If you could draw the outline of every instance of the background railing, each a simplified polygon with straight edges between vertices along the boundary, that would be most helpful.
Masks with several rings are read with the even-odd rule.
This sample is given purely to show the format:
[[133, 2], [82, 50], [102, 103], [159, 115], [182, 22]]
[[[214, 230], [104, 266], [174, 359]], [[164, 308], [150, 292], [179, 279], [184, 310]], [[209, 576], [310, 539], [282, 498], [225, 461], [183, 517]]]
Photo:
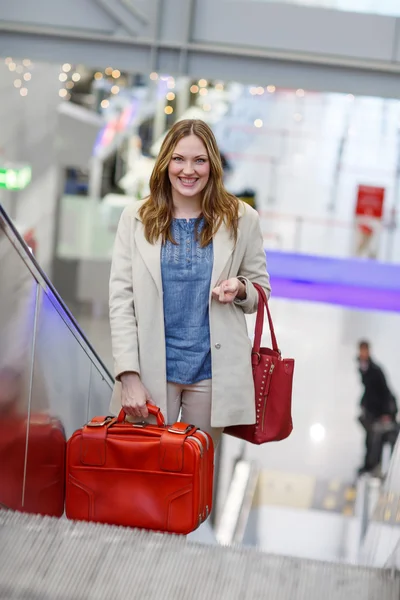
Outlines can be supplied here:
[[[346, 221], [330, 218], [304, 216], [300, 214], [286, 214], [273, 211], [259, 210], [266, 248], [287, 251], [342, 258], [355, 257], [358, 238], [357, 222], [353, 221]], [[400, 237], [398, 228], [393, 223], [383, 221], [376, 244], [376, 258], [382, 262], [396, 263], [400, 262]]]
[[375, 479], [367, 479], [365, 490], [367, 507], [366, 511], [368, 522], [364, 527], [365, 534], [361, 548], [360, 557], [360, 562], [369, 566], [392, 568], [400, 571], [400, 440], [398, 439], [392, 455], [388, 472], [382, 483]]

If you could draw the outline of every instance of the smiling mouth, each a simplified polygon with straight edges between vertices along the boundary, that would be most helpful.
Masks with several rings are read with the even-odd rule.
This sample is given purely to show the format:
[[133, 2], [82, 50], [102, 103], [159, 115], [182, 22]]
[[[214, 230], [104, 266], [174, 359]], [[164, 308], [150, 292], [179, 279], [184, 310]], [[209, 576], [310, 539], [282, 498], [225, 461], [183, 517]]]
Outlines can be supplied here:
[[179, 181], [185, 186], [190, 186], [190, 187], [196, 184], [198, 180], [197, 178], [186, 178], [178, 177]]

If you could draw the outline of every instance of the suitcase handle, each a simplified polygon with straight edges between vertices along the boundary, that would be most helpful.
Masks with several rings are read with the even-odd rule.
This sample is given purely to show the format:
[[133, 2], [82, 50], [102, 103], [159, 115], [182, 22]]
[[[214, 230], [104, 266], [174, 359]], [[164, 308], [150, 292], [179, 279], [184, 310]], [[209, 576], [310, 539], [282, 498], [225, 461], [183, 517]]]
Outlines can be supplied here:
[[[147, 403], [147, 406], [149, 414], [156, 416], [157, 422], [157, 426], [160, 427], [165, 427], [165, 420], [160, 408], [152, 404]], [[118, 416], [117, 421], [118, 422], [120, 423], [125, 421], [126, 414], [123, 408], [122, 408]]]

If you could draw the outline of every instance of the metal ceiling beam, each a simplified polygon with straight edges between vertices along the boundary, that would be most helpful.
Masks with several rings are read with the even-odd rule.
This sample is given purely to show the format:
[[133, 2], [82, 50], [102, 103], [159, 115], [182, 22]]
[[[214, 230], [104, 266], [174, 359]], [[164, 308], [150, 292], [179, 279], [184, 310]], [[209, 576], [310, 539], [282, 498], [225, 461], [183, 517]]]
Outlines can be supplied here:
[[187, 14], [185, 20], [185, 32], [184, 37], [185, 45], [182, 49], [180, 56], [180, 62], [179, 67], [182, 72], [186, 72], [188, 67], [188, 45], [192, 42], [193, 36], [193, 31], [195, 12], [195, 0], [187, 0], [188, 4]]
[[110, 16], [127, 31], [127, 33], [135, 37], [141, 34], [140, 27], [144, 25], [148, 25], [148, 19], [139, 11], [130, 4], [125, 1], [123, 4], [117, 0], [92, 0], [96, 4]]
[[147, 17], [136, 7], [132, 1], [133, 0], [120, 0], [121, 2], [128, 10], [140, 23], [144, 25], [148, 25], [149, 21]]
[[193, 77], [215, 78], [263, 85], [270, 83], [286, 87], [302, 87], [310, 90], [340, 92], [395, 98], [400, 97], [400, 63], [363, 60], [246, 48], [188, 42], [183, 44], [159, 41], [149, 38], [135, 39], [131, 37], [119, 37], [37, 26], [26, 26], [0, 22], [0, 56], [28, 56], [32, 59], [41, 60], [80, 62], [95, 69], [111, 62], [123, 71], [147, 73], [154, 70], [175, 75], [186, 75]]

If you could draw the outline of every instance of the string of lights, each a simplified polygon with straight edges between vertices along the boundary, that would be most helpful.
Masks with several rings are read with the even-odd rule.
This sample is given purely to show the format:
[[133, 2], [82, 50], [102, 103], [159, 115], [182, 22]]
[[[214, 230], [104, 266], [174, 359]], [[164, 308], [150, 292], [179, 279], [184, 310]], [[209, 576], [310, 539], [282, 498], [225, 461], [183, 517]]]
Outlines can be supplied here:
[[31, 67], [33, 66], [31, 60], [26, 58], [19, 62], [11, 57], [7, 57], [4, 61], [8, 68], [11, 73], [15, 73], [16, 77], [14, 81], [14, 86], [19, 92], [20, 96], [25, 97], [28, 95], [28, 85], [32, 78]]
[[72, 65], [68, 63], [64, 63], [60, 69], [59, 80], [63, 85], [59, 91], [59, 96], [68, 101], [71, 97], [71, 92], [76, 84], [81, 80], [82, 76], [78, 69], [74, 70]]

